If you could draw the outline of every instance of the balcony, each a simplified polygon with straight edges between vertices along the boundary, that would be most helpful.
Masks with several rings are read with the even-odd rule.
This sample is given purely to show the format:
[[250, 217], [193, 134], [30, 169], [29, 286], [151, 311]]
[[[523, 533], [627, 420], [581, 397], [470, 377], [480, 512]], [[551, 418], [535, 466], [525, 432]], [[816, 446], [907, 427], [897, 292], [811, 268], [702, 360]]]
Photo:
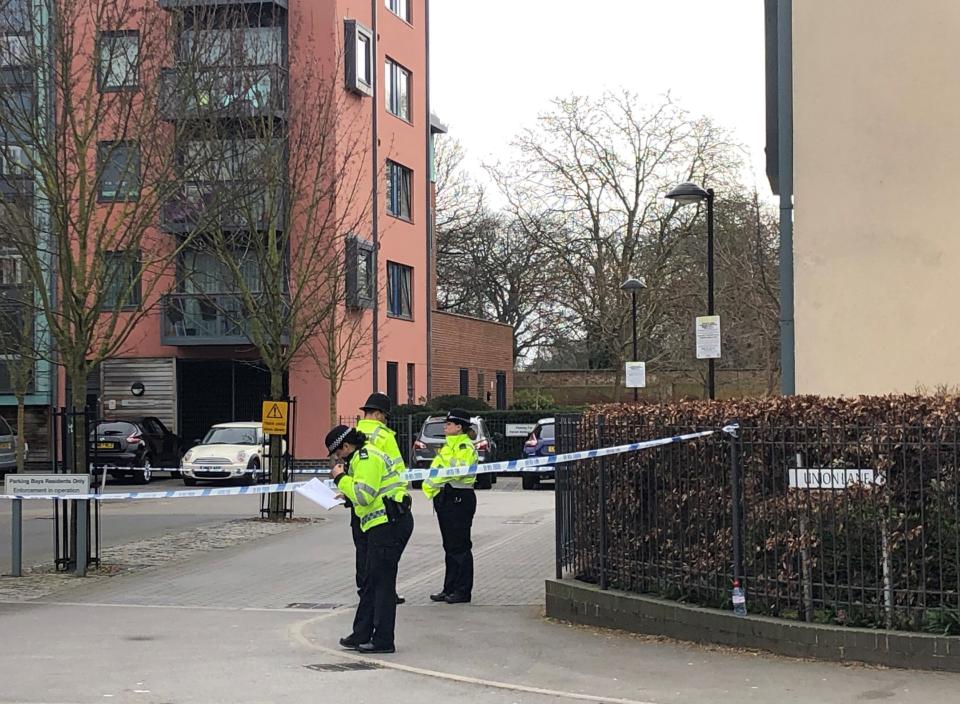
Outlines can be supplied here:
[[186, 182], [180, 193], [163, 205], [161, 209], [161, 227], [165, 232], [176, 234], [216, 230], [240, 232], [267, 231], [272, 226], [277, 229], [283, 229], [283, 204], [281, 198], [268, 199], [263, 183], [249, 181], [231, 181], [227, 182]]
[[287, 71], [278, 65], [255, 66], [164, 69], [161, 74], [160, 108], [162, 117], [169, 121], [204, 119], [283, 118], [286, 114]]
[[273, 5], [282, 9], [288, 9], [288, 0], [159, 0], [159, 7], [166, 9], [173, 9], [203, 7], [226, 6], [263, 5]]
[[249, 345], [249, 322], [244, 318], [241, 298], [235, 294], [167, 294], [161, 298], [161, 344], [175, 346], [230, 345]]

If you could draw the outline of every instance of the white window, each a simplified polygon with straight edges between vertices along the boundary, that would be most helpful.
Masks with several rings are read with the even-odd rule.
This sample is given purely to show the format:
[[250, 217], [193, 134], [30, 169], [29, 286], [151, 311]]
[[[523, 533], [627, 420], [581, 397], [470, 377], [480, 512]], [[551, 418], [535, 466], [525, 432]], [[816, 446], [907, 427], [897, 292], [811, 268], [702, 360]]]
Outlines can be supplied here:
[[22, 257], [18, 254], [4, 253], [0, 255], [0, 285], [22, 285], [24, 281]]
[[386, 7], [393, 13], [408, 23], [411, 21], [411, 0], [385, 0]]
[[355, 20], [344, 20], [345, 31], [344, 40], [345, 54], [344, 58], [345, 80], [347, 89], [357, 94], [369, 96], [373, 96], [373, 36], [371, 30], [363, 26]]
[[0, 66], [5, 67], [10, 67], [23, 66], [29, 64], [30, 60], [30, 38], [26, 36], [16, 35], [7, 35], [5, 36], [0, 36]]
[[408, 121], [410, 120], [410, 72], [392, 60], [387, 59], [385, 66], [385, 80], [386, 102], [387, 108], [390, 113]]

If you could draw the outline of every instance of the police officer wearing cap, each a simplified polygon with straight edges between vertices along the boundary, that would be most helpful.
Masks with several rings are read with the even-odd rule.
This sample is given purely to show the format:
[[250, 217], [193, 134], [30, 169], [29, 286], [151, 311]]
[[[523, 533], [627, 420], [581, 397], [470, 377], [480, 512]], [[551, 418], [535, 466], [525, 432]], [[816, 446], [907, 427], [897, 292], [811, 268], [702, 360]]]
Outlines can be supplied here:
[[339, 424], [326, 435], [325, 443], [329, 453], [349, 466], [349, 474], [340, 463], [333, 467], [331, 475], [339, 490], [351, 503], [367, 542], [365, 576], [351, 634], [339, 640], [342, 647], [366, 653], [395, 653], [396, 580], [399, 561], [412, 533], [414, 523], [410, 509], [411, 501], [404, 481], [398, 472], [391, 469], [389, 458], [367, 441], [363, 432]]
[[[431, 600], [451, 604], [471, 602], [473, 583], [473, 562], [471, 532], [473, 519], [476, 511], [475, 474], [461, 476], [428, 478], [423, 481], [423, 490], [428, 499], [432, 499], [440, 528], [445, 556], [445, 577], [442, 591], [430, 596]], [[430, 468], [468, 467], [478, 464], [478, 455], [472, 441], [467, 434], [472, 425], [469, 413], [460, 409], [453, 409], [447, 415], [444, 426], [446, 441], [438, 452]]]
[[[390, 461], [390, 468], [402, 474], [406, 468], [393, 431], [385, 424], [391, 408], [390, 398], [385, 394], [377, 392], [370, 395], [365, 403], [360, 409], [364, 414], [364, 418], [358, 422], [356, 428], [366, 436], [367, 441], [388, 457]], [[365, 537], [355, 513], [351, 512], [351, 530], [356, 552], [356, 581], [359, 594], [362, 590], [364, 578], [367, 546]], [[397, 594], [397, 604], [405, 603], [405, 599]]]

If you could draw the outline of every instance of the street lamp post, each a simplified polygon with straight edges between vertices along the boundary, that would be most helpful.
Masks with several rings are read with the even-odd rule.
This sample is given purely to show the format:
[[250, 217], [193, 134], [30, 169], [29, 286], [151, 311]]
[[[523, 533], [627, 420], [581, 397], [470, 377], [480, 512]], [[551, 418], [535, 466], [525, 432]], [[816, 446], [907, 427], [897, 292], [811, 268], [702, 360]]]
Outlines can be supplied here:
[[[631, 276], [621, 284], [620, 288], [625, 292], [629, 292], [632, 300], [632, 362], [638, 362], [638, 355], [637, 320], [637, 293], [645, 288], [645, 283], [643, 279], [639, 279]], [[633, 391], [634, 403], [638, 402], [638, 388], [634, 387]]]
[[[714, 208], [715, 194], [713, 188], [705, 189], [694, 183], [686, 182], [679, 185], [669, 192], [666, 197], [676, 202], [681, 206], [706, 200], [707, 206], [707, 293], [708, 315], [715, 316], [714, 281]], [[708, 361], [708, 396], [711, 400], [715, 399], [715, 359], [711, 357]]]

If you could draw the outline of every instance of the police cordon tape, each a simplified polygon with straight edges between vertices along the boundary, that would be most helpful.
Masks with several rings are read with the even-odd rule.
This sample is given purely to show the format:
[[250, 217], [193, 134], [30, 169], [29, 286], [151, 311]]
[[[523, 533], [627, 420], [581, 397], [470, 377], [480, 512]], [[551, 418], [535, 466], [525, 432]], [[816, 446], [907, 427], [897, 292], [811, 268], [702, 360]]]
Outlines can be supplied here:
[[[538, 457], [461, 467], [457, 467], [407, 470], [402, 477], [408, 481], [504, 472], [541, 472], [552, 469], [552, 465], [589, 459], [593, 459], [690, 441], [714, 435], [717, 431], [709, 430], [617, 446]], [[79, 500], [118, 501], [175, 498], [184, 498], [291, 492], [304, 485], [308, 482], [286, 482], [286, 483], [236, 487], [228, 487], [163, 491], [106, 493], [75, 495], [0, 495], [0, 499], [41, 500]], [[731, 434], [736, 432], [737, 426], [725, 426], [721, 432]], [[309, 470], [301, 473], [318, 473], [322, 470]], [[333, 488], [333, 480], [326, 480], [327, 484]]]

